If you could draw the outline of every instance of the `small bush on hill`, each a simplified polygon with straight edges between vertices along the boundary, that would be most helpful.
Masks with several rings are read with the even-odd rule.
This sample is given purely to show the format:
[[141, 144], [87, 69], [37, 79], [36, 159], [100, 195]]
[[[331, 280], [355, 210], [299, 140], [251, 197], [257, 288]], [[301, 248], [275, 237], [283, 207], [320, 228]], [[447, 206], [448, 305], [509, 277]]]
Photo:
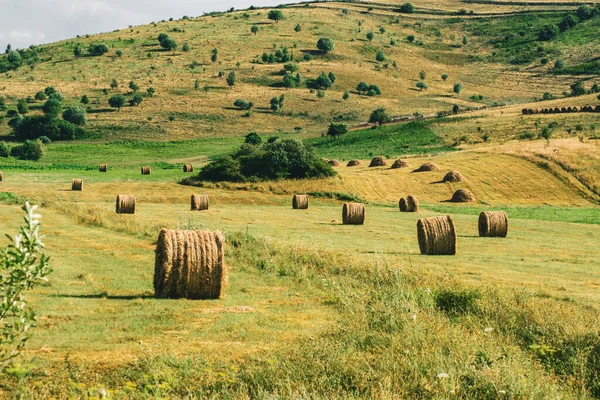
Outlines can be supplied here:
[[26, 140], [23, 144], [16, 146], [11, 149], [11, 156], [17, 157], [23, 160], [32, 160], [36, 161], [40, 159], [43, 155], [45, 151], [45, 148], [42, 142], [38, 139], [34, 140]]

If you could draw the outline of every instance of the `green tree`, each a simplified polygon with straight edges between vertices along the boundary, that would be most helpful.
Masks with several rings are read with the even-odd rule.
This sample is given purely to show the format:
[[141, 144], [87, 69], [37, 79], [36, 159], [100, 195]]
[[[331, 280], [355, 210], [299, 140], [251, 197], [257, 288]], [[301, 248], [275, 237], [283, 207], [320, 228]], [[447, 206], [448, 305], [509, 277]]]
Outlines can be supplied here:
[[259, 26], [257, 25], [252, 25], [251, 30], [251, 34], [252, 32], [255, 36], [257, 34], [259, 30]]
[[258, 146], [262, 143], [263, 139], [262, 138], [258, 133], [254, 132], [249, 132], [245, 137], [245, 141], [243, 141], [247, 144]]
[[329, 127], [328, 128], [327, 135], [333, 137], [335, 141], [335, 139], [339, 136], [348, 132], [348, 129], [346, 124], [342, 123], [330, 123]]
[[385, 53], [384, 55], [383, 51], [379, 50], [376, 55], [376, 61], [381, 62], [385, 61], [386, 60]]
[[334, 73], [333, 72], [329, 72], [328, 76], [330, 80], [332, 83], [333, 84], [335, 83], [336, 79], [336, 77]]
[[253, 102], [249, 102], [243, 99], [237, 99], [234, 103], [234, 105], [242, 110], [249, 110], [253, 107], [254, 103]]
[[317, 43], [317, 48], [323, 52], [326, 53], [333, 51], [335, 47], [334, 41], [332, 39], [328, 38], [320, 38]]
[[[43, 144], [38, 138], [34, 140], [25, 140], [21, 145], [13, 147], [11, 150], [11, 155], [17, 157], [22, 160], [30, 160], [37, 161], [42, 157], [45, 152], [45, 148]], [[1, 352], [1, 346], [0, 349]]]
[[386, 32], [385, 26], [384, 28], [383, 26], [379, 28], [380, 33], [383, 34]]
[[416, 84], [416, 87], [420, 89], [421, 91], [424, 90], [428, 89], [428, 85], [425, 82], [421, 81]]
[[323, 72], [314, 80], [316, 86], [320, 89], [325, 89], [325, 90], [331, 87], [333, 83], [332, 82], [328, 75]]
[[582, 5], [577, 9], [576, 13], [578, 18], [583, 21], [588, 19], [594, 16], [595, 12], [592, 8], [587, 5]]
[[155, 89], [152, 87], [148, 87], [146, 91], [149, 97], [153, 97], [155, 93]]
[[412, 4], [410, 3], [406, 3], [402, 5], [401, 5], [399, 9], [400, 12], [403, 13], [412, 13], [414, 12], [414, 8]]
[[277, 23], [281, 20], [285, 19], [284, 18], [282, 11], [278, 10], [270, 10], [268, 14], [268, 19], [273, 20]]
[[41, 101], [45, 100], [47, 97], [44, 91], [38, 91], [35, 95], [35, 99]]
[[409, 35], [407, 36], [407, 40], [410, 44], [411, 43], [415, 40], [415, 36], [413, 35]]
[[463, 40], [462, 41], [463, 45], [467, 45], [468, 44], [468, 40], [467, 36], [463, 36]]
[[544, 25], [538, 36], [538, 39], [542, 41], [548, 41], [553, 39], [559, 35], [560, 31], [560, 30], [558, 26], [551, 24], [547, 24], [549, 25]]
[[287, 88], [295, 88], [299, 86], [301, 82], [301, 78], [299, 74], [286, 74], [283, 78], [283, 86]]
[[385, 108], [381, 107], [376, 109], [371, 113], [369, 120], [370, 123], [376, 123], [380, 126], [384, 123], [390, 122], [392, 120], [391, 119], [387, 113]]
[[441, 75], [441, 79], [442, 78], [444, 82], [448, 79], [448, 74], [445, 73]]
[[29, 111], [28, 105], [26, 100], [24, 99], [20, 99], [17, 104], [17, 109], [18, 113], [22, 115], [26, 115]]
[[362, 81], [357, 85], [356, 89], [360, 95], [361, 94], [365, 93], [369, 90], [369, 86], [366, 82]]
[[213, 48], [211, 52], [211, 59], [212, 63], [216, 63], [218, 59], [218, 50], [217, 48]]
[[18, 67], [19, 66], [22, 64], [22, 59], [21, 54], [17, 51], [11, 51], [8, 55], [7, 59], [9, 63], [13, 64], [13, 65]]
[[572, 96], [577, 96], [584, 95], [586, 92], [585, 88], [582, 81], [578, 81], [580, 82], [573, 83], [570, 87]]
[[167, 51], [174, 51], [178, 46], [177, 42], [174, 40], [170, 38], [168, 38], [160, 43], [161, 47]]
[[345, 91], [342, 97], [344, 101], [345, 100], [348, 100], [350, 97], [350, 93], [347, 91]]
[[47, 281], [47, 277], [52, 271], [49, 265], [49, 258], [43, 253], [44, 245], [40, 231], [40, 215], [36, 213], [37, 206], [31, 206], [28, 201], [22, 209], [25, 213], [25, 225], [21, 227], [18, 237], [9, 237], [13, 243], [0, 251], [0, 322], [0, 374], [23, 348], [30, 336], [29, 329], [33, 327], [35, 322], [35, 313], [28, 304], [26, 293], [40, 284]]
[[426, 72], [423, 70], [422, 70], [419, 72], [419, 76], [421, 80], [425, 80], [426, 78]]
[[89, 103], [89, 99], [87, 95], [83, 95], [80, 101], [82, 104], [87, 105]]
[[226, 79], [226, 82], [230, 88], [234, 86], [236, 81], [236, 75], [235, 71], [231, 71], [228, 75]]
[[114, 78], [113, 78], [110, 85], [111, 89], [115, 89], [118, 88], [119, 84], [117, 80]]
[[453, 87], [453, 92], [457, 94], [460, 94], [463, 88], [461, 83], [455, 83]]
[[294, 29], [294, 31], [298, 33], [302, 30], [302, 26], [299, 24], [297, 24]]
[[102, 43], [98, 44], [94, 44], [89, 47], [88, 52], [91, 56], [100, 56], [108, 52], [109, 50], [108, 46]]
[[57, 99], [49, 98], [45, 103], [43, 107], [43, 112], [46, 116], [47, 118], [52, 119], [57, 117], [60, 113], [62, 109], [62, 105], [61, 105], [60, 101], [56, 100]]
[[121, 58], [123, 54], [123, 51], [120, 49], [115, 52], [115, 53], [117, 57]]
[[80, 45], [76, 45], [73, 51], [75, 59], [76, 58], [80, 58], [83, 54], [83, 50], [81, 46]]
[[190, 47], [188, 43], [184, 43], [182, 47], [182, 51], [184, 52], [188, 52], [190, 51]]
[[374, 38], [374, 33], [371, 31], [370, 31], [366, 34], [366, 38], [370, 41], [372, 41]]
[[157, 38], [159, 44], [168, 39], [169, 39], [169, 36], [165, 33], [160, 33]]
[[114, 108], [118, 108], [116, 109], [119, 110], [126, 104], [126, 97], [123, 95], [113, 95], [115, 96], [110, 97], [108, 101], [109, 105]]
[[563, 69], [565, 67], [565, 63], [561, 58], [557, 59], [554, 65], [554, 68], [558, 70]]
[[143, 96], [139, 93], [135, 93], [131, 99], [129, 100], [129, 104], [132, 106], [137, 106], [141, 104], [142, 101], [143, 103]]
[[575, 26], [579, 23], [579, 18], [571, 14], [567, 14], [563, 19], [558, 25], [559, 28], [561, 32], [563, 32]]
[[83, 126], [86, 124], [87, 120], [86, 112], [83, 108], [79, 107], [69, 107], [63, 112], [62, 116], [65, 121], [69, 122], [78, 126]]
[[133, 92], [137, 92], [139, 89], [139, 87], [133, 80], [129, 82], [129, 87]]

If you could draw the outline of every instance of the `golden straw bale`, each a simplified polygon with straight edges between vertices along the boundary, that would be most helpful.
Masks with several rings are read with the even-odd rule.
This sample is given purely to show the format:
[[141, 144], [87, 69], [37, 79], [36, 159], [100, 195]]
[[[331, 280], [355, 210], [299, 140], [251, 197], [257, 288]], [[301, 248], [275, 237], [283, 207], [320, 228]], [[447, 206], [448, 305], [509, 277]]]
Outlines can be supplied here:
[[296, 194], [295, 196], [294, 194], [292, 201], [292, 205], [293, 209], [307, 209], [309, 204], [309, 199], [308, 195], [304, 194]]
[[360, 160], [354, 159], [355, 160], [351, 160], [347, 163], [347, 167], [358, 166], [362, 165], [362, 162]]
[[194, 168], [192, 164], [185, 164], [183, 168], [183, 172], [186, 173], [190, 173], [194, 171]]
[[358, 203], [348, 202], [343, 204], [342, 216], [343, 224], [362, 225], [364, 224], [365, 214], [365, 208], [363, 203]]
[[207, 194], [193, 194], [191, 197], [191, 211], [195, 211], [208, 210], [209, 208], [209, 198]]
[[417, 223], [417, 231], [420, 250], [422, 255], [455, 255], [457, 250], [457, 237], [454, 222], [451, 216], [437, 217], [419, 219]]
[[154, 280], [155, 298], [216, 299], [222, 297], [228, 282], [227, 269], [224, 263], [223, 249], [224, 239], [220, 232], [162, 229], [159, 236], [155, 252], [155, 267]]
[[426, 162], [423, 164], [418, 168], [412, 171], [415, 172], [422, 172], [435, 171], [439, 170], [438, 166], [435, 163], [431, 162]]
[[339, 161], [334, 159], [330, 160], [327, 163], [332, 166], [339, 166], [341, 165]]
[[442, 181], [445, 182], [461, 182], [465, 181], [465, 179], [460, 172], [456, 171], [449, 171], [444, 177]]
[[135, 214], [136, 200], [135, 196], [131, 195], [117, 195], [116, 202], [116, 213], [121, 214]]
[[408, 161], [400, 159], [396, 160], [395, 160], [391, 167], [391, 169], [396, 169], [409, 167], [410, 166], [408, 162]]
[[503, 211], [491, 211], [487, 212], [485, 211], [480, 213], [478, 224], [479, 234], [480, 237], [506, 237], [508, 230], [508, 221], [506, 213]]
[[407, 212], [418, 212], [419, 210], [419, 204], [418, 200], [415, 196], [409, 195], [407, 198], [406, 203], [407, 201]]
[[400, 198], [399, 202], [399, 206], [400, 212], [407, 212], [408, 207], [407, 202], [405, 198]]
[[386, 159], [382, 156], [375, 156], [371, 161], [369, 167], [373, 167], [386, 166], [387, 164], [387, 163]]
[[476, 201], [475, 197], [474, 197], [473, 193], [466, 189], [458, 189], [453, 195], [450, 201], [453, 202], [472, 202]]
[[107, 164], [100, 164], [99, 167], [99, 172], [107, 172]]
[[141, 169], [141, 174], [144, 175], [149, 175], [151, 174], [151, 170], [149, 166], [142, 166]]
[[73, 179], [72, 180], [72, 190], [75, 191], [82, 191], [83, 181], [84, 180], [80, 179], [75, 178]]

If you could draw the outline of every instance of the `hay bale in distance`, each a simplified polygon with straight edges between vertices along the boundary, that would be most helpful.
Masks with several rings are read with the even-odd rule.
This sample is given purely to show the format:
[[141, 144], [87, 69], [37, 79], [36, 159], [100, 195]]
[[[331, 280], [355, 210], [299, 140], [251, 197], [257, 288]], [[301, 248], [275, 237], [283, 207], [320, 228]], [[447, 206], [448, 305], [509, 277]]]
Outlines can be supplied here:
[[594, 111], [600, 113], [600, 106], [596, 106], [594, 109]]
[[459, 171], [449, 171], [444, 177], [442, 181], [445, 182], [461, 182], [465, 181], [465, 179]]
[[144, 175], [149, 175], [151, 174], [151, 170], [149, 166], [142, 166], [141, 169], [141, 174]]
[[418, 212], [419, 210], [419, 204], [418, 200], [415, 196], [409, 195], [407, 198], [406, 203], [407, 201], [407, 212]]
[[396, 160], [395, 160], [391, 167], [391, 169], [396, 169], [409, 167], [409, 165], [408, 161], [400, 159]]
[[360, 203], [348, 202], [344, 203], [342, 213], [342, 220], [344, 225], [350, 224], [353, 225], [363, 225], [365, 217], [365, 209], [364, 204]]
[[107, 172], [107, 164], [100, 164], [99, 167], [99, 172]]
[[407, 202], [405, 198], [400, 198], [399, 202], [399, 206], [400, 212], [407, 212], [408, 206]]
[[360, 160], [354, 159], [352, 160], [351, 160], [347, 163], [347, 167], [358, 166], [362, 165], [362, 162]]
[[369, 167], [373, 167], [386, 166], [387, 164], [387, 163], [386, 159], [382, 156], [375, 156], [371, 161]]
[[116, 202], [116, 214], [134, 214], [136, 205], [136, 197], [132, 195], [117, 195]]
[[422, 255], [455, 255], [457, 248], [457, 237], [454, 222], [451, 216], [437, 217], [419, 219], [417, 223], [417, 232], [420, 251]]
[[72, 190], [75, 191], [82, 191], [83, 181], [83, 179], [79, 179], [76, 178], [72, 179]]
[[0, 171], [0, 182], [3, 181], [3, 173], [4, 172]]
[[528, 114], [528, 110], [525, 108], [522, 109], [522, 114], [525, 115], [527, 115]]
[[473, 202], [476, 200], [473, 194], [473, 193], [466, 189], [458, 189], [453, 195], [450, 201], [453, 202]]
[[194, 168], [192, 164], [185, 164], [183, 167], [183, 172], [186, 173], [190, 173], [194, 171]]
[[573, 112], [573, 108], [571, 107], [567, 107], [567, 111], [568, 113]]
[[159, 236], [155, 252], [154, 288], [156, 298], [217, 299], [223, 296], [228, 280], [226, 267], [224, 263], [223, 248], [224, 238], [220, 232], [162, 229]]
[[422, 172], [435, 171], [439, 170], [438, 166], [435, 163], [431, 162], [427, 162], [423, 164], [418, 168], [412, 171], [415, 172]]
[[567, 107], [561, 107], [560, 110], [561, 113], [566, 113], [567, 111]]
[[558, 107], [555, 107], [554, 109], [554, 113], [560, 113], [561, 111], [562, 110]]
[[293, 209], [307, 209], [309, 204], [309, 199], [308, 195], [304, 194], [296, 194], [295, 196], [294, 194], [292, 201], [292, 205]]
[[327, 163], [332, 166], [339, 166], [341, 165], [339, 161], [334, 159], [330, 160]]
[[209, 208], [209, 198], [207, 194], [193, 194], [191, 197], [191, 211], [195, 211], [208, 210]]
[[508, 230], [508, 221], [506, 213], [503, 211], [491, 211], [487, 212], [485, 211], [480, 213], [478, 223], [479, 237], [506, 237]]

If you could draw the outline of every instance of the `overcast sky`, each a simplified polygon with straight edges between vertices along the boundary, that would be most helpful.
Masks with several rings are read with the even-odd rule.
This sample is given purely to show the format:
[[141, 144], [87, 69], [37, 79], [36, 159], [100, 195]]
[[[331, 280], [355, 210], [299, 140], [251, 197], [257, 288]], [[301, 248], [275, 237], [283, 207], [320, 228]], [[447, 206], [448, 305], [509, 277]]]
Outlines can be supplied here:
[[274, 6], [279, 4], [297, 2], [288, 0], [118, 0], [0, 0], [0, 54], [10, 42], [13, 49], [28, 47], [32, 44], [48, 43], [81, 35], [111, 31], [133, 25], [139, 25], [170, 18], [180, 18], [185, 15], [192, 16], [201, 16], [203, 12], [224, 11], [232, 7], [239, 9], [253, 6]]

